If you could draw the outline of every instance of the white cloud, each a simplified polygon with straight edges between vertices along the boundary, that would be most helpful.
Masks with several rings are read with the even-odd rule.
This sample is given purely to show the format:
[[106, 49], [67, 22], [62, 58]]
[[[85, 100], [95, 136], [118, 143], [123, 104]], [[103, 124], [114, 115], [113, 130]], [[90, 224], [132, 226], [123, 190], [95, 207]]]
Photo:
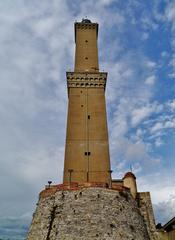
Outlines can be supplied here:
[[173, 51], [172, 52], [170, 55], [170, 58], [169, 65], [171, 68], [170, 73], [167, 75], [171, 78], [175, 78], [175, 51], [174, 53], [175, 47], [175, 39], [174, 41], [175, 33], [175, 3], [170, 1], [166, 6], [165, 13], [165, 18], [168, 24], [169, 22], [171, 29], [171, 34], [170, 43]]
[[167, 6], [165, 13], [166, 17], [167, 17], [168, 21], [174, 21], [175, 19], [175, 6], [174, 2], [170, 2]]
[[164, 144], [163, 140], [159, 137], [160, 138], [155, 139], [155, 146], [158, 147], [159, 147]]
[[170, 101], [169, 101], [167, 105], [171, 108], [172, 111], [175, 110], [175, 99], [174, 99]]
[[175, 128], [175, 119], [171, 120], [173, 121], [166, 121], [164, 127], [167, 128]]
[[153, 85], [155, 82], [156, 78], [153, 74], [152, 76], [147, 77], [145, 81], [145, 84], [149, 85]]
[[169, 63], [169, 65], [173, 67], [174, 69], [175, 67], [175, 55], [173, 55]]
[[[16, 174], [27, 182], [35, 184], [44, 180], [43, 179], [47, 180], [46, 181], [50, 179], [56, 180], [58, 178], [61, 182], [62, 180], [63, 165], [64, 153], [64, 147], [58, 147], [58, 149], [55, 149], [55, 147], [51, 147], [47, 149], [40, 146], [35, 147], [35, 148], [30, 151], [22, 152], [18, 157], [18, 162], [17, 167]], [[58, 164], [59, 162], [62, 167], [58, 169]]]
[[161, 57], [164, 58], [169, 57], [169, 53], [167, 51], [163, 51], [162, 53], [161, 51]]
[[151, 29], [156, 30], [158, 27], [158, 25], [151, 17], [147, 16], [143, 16], [141, 19], [141, 21], [143, 25], [142, 27], [146, 30], [150, 31], [149, 30]]
[[[140, 177], [137, 179], [138, 189], [140, 191], [150, 191], [156, 220], [157, 223], [160, 222], [164, 224], [172, 218], [175, 214], [175, 186], [173, 169], [168, 172], [166, 170], [161, 172], [158, 171], [152, 174], [145, 175], [144, 177]], [[159, 181], [156, 180], [158, 179]]]
[[45, 17], [41, 19], [32, 26], [33, 30], [37, 36], [42, 38], [43, 37], [52, 35], [55, 30], [56, 25], [57, 25], [55, 20], [53, 16], [51, 18], [51, 16], [47, 18]]
[[171, 78], [175, 78], [175, 73], [174, 72], [167, 75], [170, 77]]
[[148, 68], [155, 68], [157, 64], [154, 62], [149, 60], [148, 59], [145, 63]]
[[142, 136], [143, 134], [143, 130], [139, 128], [138, 128], [136, 132], [136, 135], [138, 138]]
[[153, 125], [150, 129], [151, 134], [152, 133], [165, 129], [171, 128], [175, 128], [175, 119], [173, 119], [163, 122], [158, 122]]
[[144, 32], [142, 35], [142, 40], [147, 40], [149, 37], [149, 33], [148, 32]]
[[[168, 173], [165, 168], [164, 171], [160, 172], [157, 167], [157, 172], [153, 173], [149, 173], [144, 176], [140, 177], [139, 176], [137, 180], [139, 191], [149, 191], [151, 192], [152, 200], [154, 204], [158, 204], [159, 202], [168, 201], [171, 196], [171, 195], [175, 195], [174, 179], [173, 174], [174, 176], [173, 170], [170, 170]], [[158, 179], [159, 181], [156, 180]]]
[[129, 161], [137, 161], [135, 162], [140, 161], [138, 162], [142, 161], [140, 162], [145, 161], [143, 160], [147, 158], [146, 154], [147, 155], [145, 147], [146, 146], [142, 143], [135, 143], [131, 144], [132, 143], [128, 144], [127, 149], [126, 147], [125, 158]]
[[161, 122], [157, 122], [151, 129], [150, 131], [153, 133], [162, 129], [163, 128], [163, 124]]
[[159, 202], [159, 203], [154, 205], [155, 215], [156, 213], [157, 222], [161, 222], [163, 224], [167, 223], [169, 220], [175, 216], [175, 195], [172, 194], [167, 200]]
[[136, 126], [137, 125], [146, 118], [148, 118], [152, 113], [159, 112], [161, 110], [161, 106], [159, 106], [156, 104], [149, 105], [151, 104], [144, 106], [143, 106], [139, 108], [135, 108], [132, 112], [132, 119], [131, 121], [133, 126]]
[[[0, 99], [1, 103], [0, 112], [0, 129], [1, 135], [0, 139], [1, 165], [0, 183], [3, 190], [3, 198], [1, 206], [1, 213], [4, 215], [22, 213], [22, 211], [31, 210], [39, 192], [44, 186], [48, 178], [57, 181], [57, 179], [62, 180], [62, 168], [59, 169], [59, 164], [63, 165], [63, 149], [65, 137], [66, 119], [67, 94], [65, 73], [66, 69], [66, 64], [70, 64], [73, 60], [72, 51], [67, 48], [68, 45], [73, 47], [73, 29], [70, 31], [71, 26], [66, 24], [71, 17], [70, 13], [66, 9], [65, 3], [57, 1], [50, 2], [46, 1], [39, 5], [32, 2], [15, 4], [8, 2], [1, 3], [0, 19], [3, 23], [3, 27], [0, 31], [0, 40], [1, 46], [0, 59], [1, 57], [0, 66], [1, 77], [0, 86]], [[58, 19], [64, 8], [64, 18]], [[64, 38], [62, 32], [62, 23], [65, 27]], [[11, 183], [11, 192], [9, 193], [8, 181]], [[26, 193], [27, 199], [20, 197]], [[56, 44], [53, 39], [58, 39]], [[60, 63], [64, 64], [63, 68]], [[3, 185], [6, 183], [7, 188]], [[8, 9], [8, 4], [11, 4]]]

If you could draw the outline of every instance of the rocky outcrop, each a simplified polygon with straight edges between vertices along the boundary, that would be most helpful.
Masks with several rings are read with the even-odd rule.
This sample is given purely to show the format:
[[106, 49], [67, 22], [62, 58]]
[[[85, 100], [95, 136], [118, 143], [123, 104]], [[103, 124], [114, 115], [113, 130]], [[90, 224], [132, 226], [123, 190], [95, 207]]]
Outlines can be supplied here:
[[85, 189], [70, 191], [66, 190], [57, 192], [47, 197], [41, 197], [37, 205], [36, 211], [34, 214], [32, 223], [28, 235], [27, 240], [82, 240], [88, 239], [111, 240], [148, 240], [149, 238], [143, 218], [140, 214], [135, 202], [128, 192], [119, 192], [119, 191], [101, 188], [83, 188]]

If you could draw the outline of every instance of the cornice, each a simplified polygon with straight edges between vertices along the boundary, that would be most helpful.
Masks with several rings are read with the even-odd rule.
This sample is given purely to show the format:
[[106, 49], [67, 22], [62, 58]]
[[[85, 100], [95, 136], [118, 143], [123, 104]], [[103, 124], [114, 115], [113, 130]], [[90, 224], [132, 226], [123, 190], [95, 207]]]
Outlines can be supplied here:
[[67, 72], [67, 85], [68, 89], [71, 88], [103, 88], [105, 91], [107, 78], [107, 73], [105, 72], [91, 73], [83, 72]]

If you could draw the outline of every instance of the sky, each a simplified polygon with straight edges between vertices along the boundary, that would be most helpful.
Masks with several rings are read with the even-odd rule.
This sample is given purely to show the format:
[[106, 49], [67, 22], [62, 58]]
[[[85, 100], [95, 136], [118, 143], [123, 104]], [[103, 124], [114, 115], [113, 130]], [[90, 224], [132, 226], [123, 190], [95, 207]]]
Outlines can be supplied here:
[[138, 191], [150, 191], [154, 208], [156, 221], [164, 223], [175, 216], [175, 146], [175, 2], [168, 0], [156, 0], [152, 1], [138, 0], [36, 0], [0, 0], [0, 141], [0, 236], [4, 239], [23, 239], [36, 206], [39, 192], [43, 189], [48, 180], [52, 180], [54, 184], [62, 182], [68, 97], [67, 99], [66, 71], [73, 71], [75, 46], [74, 37], [74, 22], [87, 17], [93, 22], [99, 23], [99, 34], [98, 39], [100, 70], [108, 72], [106, 95], [111, 162], [113, 173], [113, 178], [122, 178], [125, 172], [129, 171], [131, 166], [133, 171], [137, 177]]

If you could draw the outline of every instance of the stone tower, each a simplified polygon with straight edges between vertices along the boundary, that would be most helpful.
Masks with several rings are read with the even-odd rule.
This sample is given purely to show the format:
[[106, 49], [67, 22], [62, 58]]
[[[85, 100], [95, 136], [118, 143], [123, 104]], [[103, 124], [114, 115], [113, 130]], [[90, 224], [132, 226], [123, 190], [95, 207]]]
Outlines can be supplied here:
[[93, 23], [87, 19], [83, 19], [82, 22], [75, 22], [75, 41], [76, 45], [75, 56], [75, 65], [74, 72], [67, 72], [67, 82], [69, 103], [68, 106], [67, 131], [65, 153], [64, 176], [64, 183], [69, 182], [76, 182], [80, 183], [89, 182], [96, 182], [109, 184], [111, 180], [108, 137], [105, 100], [105, 90], [107, 75], [105, 72], [99, 72], [98, 53], [97, 41], [98, 35], [98, 23]]
[[136, 176], [130, 172], [126, 173], [123, 179], [111, 179], [111, 172], [109, 155], [108, 136], [105, 101], [105, 89], [107, 73], [99, 72], [97, 40], [98, 34], [98, 24], [85, 19], [81, 22], [75, 22], [75, 40], [76, 44], [75, 59], [75, 67], [74, 72], [67, 72], [67, 80], [69, 104], [68, 107], [67, 132], [65, 154], [64, 177], [62, 184], [52, 185], [49, 183], [39, 195], [39, 199], [26, 240], [157, 240], [153, 211], [149, 192], [137, 192]]

